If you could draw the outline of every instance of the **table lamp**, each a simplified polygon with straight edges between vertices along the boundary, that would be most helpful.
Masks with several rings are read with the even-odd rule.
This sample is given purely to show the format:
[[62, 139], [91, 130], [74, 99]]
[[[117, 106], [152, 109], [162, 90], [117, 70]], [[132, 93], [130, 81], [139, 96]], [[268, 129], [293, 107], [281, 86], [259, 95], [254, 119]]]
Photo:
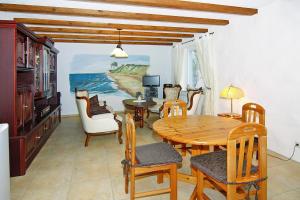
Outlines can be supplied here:
[[221, 92], [220, 97], [226, 99], [230, 99], [231, 103], [231, 112], [228, 114], [231, 116], [235, 116], [235, 114], [233, 112], [233, 99], [239, 99], [243, 97], [244, 97], [244, 92], [239, 88], [232, 85], [229, 86], [224, 88]]

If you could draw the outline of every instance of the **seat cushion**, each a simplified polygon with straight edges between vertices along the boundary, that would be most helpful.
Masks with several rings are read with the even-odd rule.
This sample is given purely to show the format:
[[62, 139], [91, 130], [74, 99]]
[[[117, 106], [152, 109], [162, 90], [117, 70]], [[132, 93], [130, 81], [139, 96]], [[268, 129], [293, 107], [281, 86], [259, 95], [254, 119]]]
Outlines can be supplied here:
[[[227, 152], [225, 151], [215, 151], [217, 152], [213, 152], [197, 156], [192, 157], [191, 160], [191, 165], [201, 171], [205, 174], [225, 184], [228, 184], [227, 179]], [[251, 172], [251, 173], [255, 173], [257, 171], [257, 167], [253, 166], [252, 165]], [[243, 173], [245, 172], [245, 168], [246, 164], [242, 165], [244, 166]]]
[[150, 144], [136, 147], [136, 158], [138, 162], [137, 166], [142, 166], [159, 165], [163, 164], [180, 163], [182, 162], [182, 158], [180, 154], [169, 144], [165, 143], [153, 143], [155, 144]]

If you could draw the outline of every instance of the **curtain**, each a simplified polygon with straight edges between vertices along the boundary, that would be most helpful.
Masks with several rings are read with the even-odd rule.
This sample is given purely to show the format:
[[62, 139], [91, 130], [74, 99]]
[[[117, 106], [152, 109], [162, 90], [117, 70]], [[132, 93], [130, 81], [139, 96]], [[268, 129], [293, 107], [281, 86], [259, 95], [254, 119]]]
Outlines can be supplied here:
[[186, 89], [187, 85], [187, 65], [188, 49], [186, 48], [180, 43], [175, 45], [172, 52], [173, 78], [175, 84], [180, 84], [183, 89]]
[[208, 34], [203, 35], [199, 40], [199, 36], [195, 37], [194, 44], [195, 42], [196, 53], [198, 61], [198, 66], [202, 77], [198, 78], [202, 78], [205, 88], [205, 98], [203, 99], [202, 114], [209, 115], [215, 115], [216, 113], [217, 102], [218, 98], [216, 88], [217, 88], [215, 66], [215, 58], [214, 49], [213, 36], [208, 33]]

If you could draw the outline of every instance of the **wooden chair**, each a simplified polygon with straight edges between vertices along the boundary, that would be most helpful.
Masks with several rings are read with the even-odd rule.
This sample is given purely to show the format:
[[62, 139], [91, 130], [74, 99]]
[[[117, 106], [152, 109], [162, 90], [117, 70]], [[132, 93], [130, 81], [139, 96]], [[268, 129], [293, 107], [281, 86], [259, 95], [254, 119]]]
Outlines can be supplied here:
[[[164, 103], [163, 112], [163, 118], [166, 118], [174, 116], [179, 116], [186, 117], [187, 115], [187, 106], [185, 102], [181, 100], [175, 100], [173, 101], [167, 101]], [[177, 149], [181, 150], [181, 152], [182, 156], [186, 156], [187, 149], [186, 144], [172, 141], [168, 141], [165, 139], [164, 138], [164, 142], [170, 142], [175, 148], [178, 144], [180, 146], [175, 149]]]
[[258, 123], [264, 125], [265, 125], [265, 110], [261, 105], [254, 103], [246, 103], [248, 104], [244, 104], [242, 108], [242, 121], [244, 122], [251, 123]]
[[[254, 103], [246, 103], [248, 104], [244, 104], [242, 108], [242, 120], [243, 122], [252, 123], [258, 123], [262, 125], [265, 125], [265, 110], [261, 105]], [[254, 143], [254, 151], [258, 152], [257, 151], [258, 147], [258, 141], [256, 137], [255, 136]], [[258, 153], [256, 156], [257, 156], [258, 159]]]
[[[190, 199], [209, 199], [203, 192], [204, 187], [209, 185], [225, 193], [228, 200], [245, 199], [249, 193], [250, 195], [257, 194], [259, 200], [267, 200], [267, 194], [267, 133], [266, 129], [263, 125], [255, 123], [245, 123], [229, 132], [227, 144], [227, 151], [218, 151], [193, 157], [191, 159], [191, 164], [197, 171], [197, 185]], [[258, 152], [259, 156], [258, 163], [255, 167], [253, 164], [253, 155], [254, 137], [258, 137]], [[260, 190], [246, 191], [245, 186], [250, 190], [252, 186]], [[237, 144], [241, 145], [237, 150]]]
[[[177, 164], [180, 164], [182, 162], [182, 158], [178, 152], [169, 144], [163, 143], [157, 143], [140, 146], [136, 146], [136, 136], [135, 125], [132, 117], [129, 113], [126, 116], [126, 141], [125, 158], [122, 162], [124, 166], [125, 186], [125, 192], [128, 193], [129, 178], [130, 180], [130, 200], [137, 198], [170, 193], [170, 200], [177, 200]], [[160, 175], [163, 173], [169, 173], [170, 177], [170, 186], [169, 188], [137, 193], [135, 190], [135, 179], [149, 175]]]

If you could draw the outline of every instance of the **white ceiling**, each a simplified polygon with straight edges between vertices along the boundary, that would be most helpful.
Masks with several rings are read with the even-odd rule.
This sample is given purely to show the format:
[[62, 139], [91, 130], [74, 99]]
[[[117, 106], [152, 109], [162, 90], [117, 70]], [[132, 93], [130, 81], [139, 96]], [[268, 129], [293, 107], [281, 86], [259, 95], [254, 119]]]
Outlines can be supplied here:
[[[12, 3], [19, 4], [38, 5], [51, 6], [68, 7], [79, 8], [94, 9], [116, 11], [130, 12], [145, 13], [157, 14], [170, 15], [175, 15], [197, 17], [212, 18], [233, 20], [237, 17], [241, 18], [244, 17], [253, 17], [251, 16], [247, 16], [206, 12], [181, 10], [161, 8], [156, 8], [140, 6], [130, 6], [114, 4], [102, 3], [98, 3], [85, 1], [71, 0], [46, 0], [42, 1], [38, 0], [0, 0], [1, 3]], [[154, 25], [178, 26], [191, 27], [196, 27], [211, 28], [214, 27], [210, 25], [188, 24], [165, 22], [147, 21], [133, 20], [111, 19], [106, 18], [84, 17], [63, 16], [55, 15], [43, 15], [39, 14], [19, 13], [15, 13], [5, 12], [4, 14], [7, 18], [18, 17], [24, 17], [58, 19], [66, 20], [85, 21], [97, 22], [110, 23], [120, 23]], [[229, 5], [236, 6], [242, 6], [247, 7], [260, 8], [277, 0], [206, 0], [205, 3], [212, 3]], [[194, 0], [192, 1], [204, 2], [200, 0]]]

